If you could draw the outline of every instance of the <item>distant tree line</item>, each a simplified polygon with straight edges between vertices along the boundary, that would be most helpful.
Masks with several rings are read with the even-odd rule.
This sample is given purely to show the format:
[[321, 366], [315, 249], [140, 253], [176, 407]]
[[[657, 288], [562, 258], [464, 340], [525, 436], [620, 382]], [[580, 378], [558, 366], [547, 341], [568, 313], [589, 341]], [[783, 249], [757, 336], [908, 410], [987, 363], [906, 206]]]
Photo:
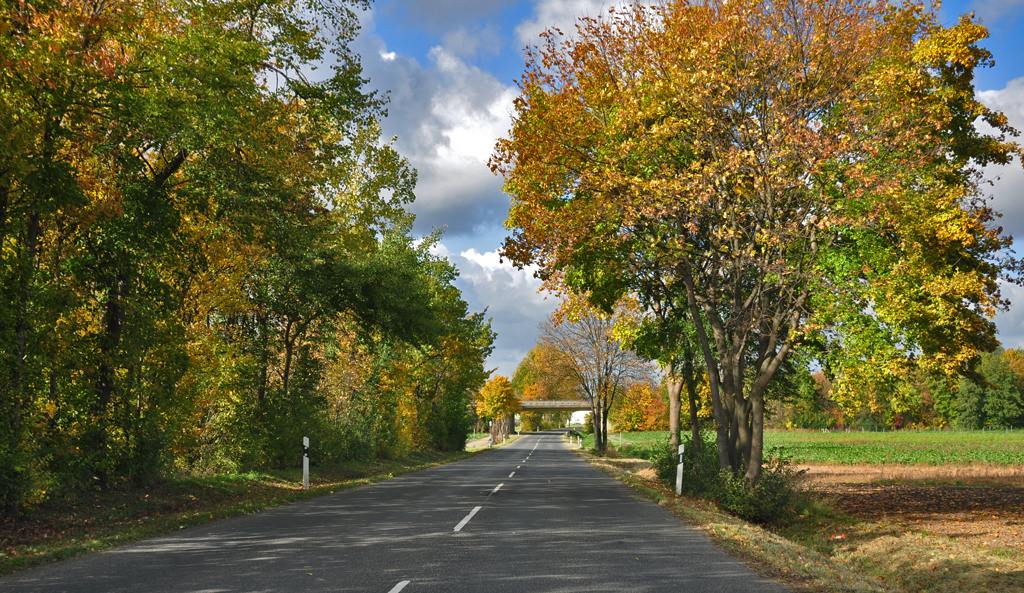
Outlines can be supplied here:
[[833, 383], [823, 371], [810, 372], [805, 368], [782, 379], [775, 403], [769, 413], [769, 424], [776, 427], [797, 428], [850, 428], [859, 430], [941, 428], [956, 428], [966, 430], [1024, 428], [1024, 352], [1014, 349], [998, 349], [993, 352], [980, 354], [977, 368], [969, 376], [948, 378], [931, 374], [921, 369], [911, 369], [903, 375], [880, 381], [865, 381], [852, 388], [839, 390], [833, 388]]
[[311, 436], [313, 463], [400, 454], [414, 447], [456, 450], [463, 447], [469, 426], [469, 394], [480, 387], [494, 335], [482, 314], [471, 314], [453, 283], [457, 270], [430, 252], [439, 235], [414, 241], [406, 205], [414, 199], [415, 172], [381, 135], [382, 97], [364, 91], [359, 59], [348, 47], [357, 30], [359, 1], [134, 0], [41, 2], [0, 0], [0, 504], [10, 513], [68, 488], [104, 488], [143, 483], [169, 471], [225, 471], [292, 466], [301, 460], [300, 438]]

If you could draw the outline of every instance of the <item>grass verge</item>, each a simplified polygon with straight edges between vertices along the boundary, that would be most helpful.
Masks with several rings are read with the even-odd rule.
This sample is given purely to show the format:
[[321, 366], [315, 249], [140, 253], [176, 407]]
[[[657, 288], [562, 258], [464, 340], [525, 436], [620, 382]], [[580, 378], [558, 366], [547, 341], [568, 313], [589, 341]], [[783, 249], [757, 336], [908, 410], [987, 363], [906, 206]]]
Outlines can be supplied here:
[[715, 505], [698, 499], [677, 496], [662, 482], [646, 479], [630, 469], [637, 467], [636, 460], [598, 457], [576, 449], [577, 454], [609, 475], [624, 482], [669, 510], [683, 521], [701, 530], [728, 553], [742, 560], [755, 571], [797, 592], [919, 592], [950, 593], [963, 591], [1024, 592], [1024, 565], [1020, 557], [962, 542], [957, 539], [885, 520], [865, 520], [838, 512], [826, 501], [812, 501], [797, 519], [789, 525], [771, 528], [747, 523], [719, 510]]
[[327, 467], [310, 468], [310, 490], [302, 490], [300, 469], [204, 477], [170, 479], [144, 488], [98, 492], [77, 491], [65, 497], [46, 501], [23, 516], [0, 523], [0, 575], [92, 552], [103, 550], [182, 529], [344, 490], [473, 456], [476, 452], [445, 453], [418, 451], [402, 458], [364, 462], [353, 462]]
[[505, 441], [499, 441], [488, 447], [485, 440], [489, 433], [483, 433], [483, 436], [478, 439], [467, 441], [467, 450], [477, 452], [484, 450], [500, 448], [517, 440], [522, 435], [512, 434], [508, 435]]

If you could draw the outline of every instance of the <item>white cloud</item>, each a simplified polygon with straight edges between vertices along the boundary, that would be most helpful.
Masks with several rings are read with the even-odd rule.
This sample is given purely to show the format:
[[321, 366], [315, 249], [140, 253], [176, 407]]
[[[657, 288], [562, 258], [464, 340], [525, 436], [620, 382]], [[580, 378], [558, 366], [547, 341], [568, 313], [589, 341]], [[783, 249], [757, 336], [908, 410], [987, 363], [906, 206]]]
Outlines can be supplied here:
[[471, 310], [480, 311], [487, 307], [487, 315], [493, 319], [492, 326], [498, 335], [494, 350], [488, 362], [489, 368], [497, 368], [497, 374], [511, 376], [519, 362], [535, 344], [538, 333], [538, 325], [548, 317], [558, 305], [558, 298], [540, 291], [541, 281], [533, 276], [534, 268], [518, 270], [508, 261], [502, 261], [497, 251], [480, 252], [475, 249], [464, 250], [455, 256], [443, 243], [434, 247], [434, 254], [448, 258], [460, 271], [460, 277], [456, 282]]
[[[1018, 257], [1024, 255], [1024, 205], [1024, 168], [1018, 160], [1009, 165], [988, 167], [985, 171], [986, 177], [994, 182], [991, 191], [993, 197], [992, 206], [1003, 215], [999, 222], [1005, 232], [1015, 237], [1015, 249]], [[1000, 340], [1006, 348], [1024, 348], [1024, 288], [1008, 284], [1002, 284], [1003, 295], [1009, 299], [1012, 305], [1009, 311], [998, 314], [995, 318]], [[977, 92], [979, 100], [989, 107], [1003, 112], [1007, 117], [1011, 126], [1024, 132], [1024, 77], [1009, 82], [1004, 89]]]
[[[1011, 122], [1015, 119], [1019, 123], [1024, 121], [1024, 78], [1018, 78], [1008, 82], [1006, 87], [1001, 90], [995, 90], [981, 91], [977, 93], [979, 100], [989, 107], [1000, 110], [1010, 118]], [[1020, 0], [1023, 7], [1024, 0]]]
[[[631, 3], [622, 1], [612, 2], [601, 0], [540, 0], [535, 4], [534, 17], [530, 20], [525, 20], [516, 27], [515, 31], [520, 42], [525, 45], [536, 45], [541, 32], [551, 28], [557, 28], [567, 35], [573, 35], [576, 31], [575, 25], [580, 17], [596, 17], [607, 14], [609, 7], [620, 8]], [[653, 2], [649, 0], [641, 3], [649, 4]]]
[[464, 24], [495, 15], [506, 6], [514, 4], [516, 0], [395, 0], [387, 4], [386, 10], [389, 15], [398, 15], [407, 26], [446, 30], [459, 27]]
[[[1004, 215], [999, 222], [1005, 232], [1014, 235], [1018, 253], [1023, 251], [1020, 247], [1024, 242], [1024, 168], [1018, 160], [1006, 166], [991, 166], [985, 169], [985, 177], [993, 183], [991, 190], [993, 207]], [[1002, 112], [1006, 115], [1011, 126], [1024, 132], [1024, 78], [1019, 78], [1009, 82], [1004, 89], [977, 92], [978, 99], [987, 106]], [[979, 126], [983, 129], [992, 130], [986, 126]]]
[[496, 54], [500, 52], [503, 46], [501, 32], [492, 22], [485, 27], [474, 26], [470, 27], [463, 27], [447, 32], [443, 37], [443, 46], [449, 51], [461, 57], [474, 57], [480, 54]]
[[[397, 136], [396, 147], [418, 171], [417, 199], [410, 209], [417, 215], [416, 230], [424, 233], [435, 227], [446, 226], [449, 234], [470, 235], [482, 228], [500, 226], [507, 214], [508, 202], [501, 190], [501, 180], [490, 172], [487, 163], [497, 139], [507, 133], [516, 89], [502, 84], [491, 74], [464, 61], [463, 55], [472, 43], [463, 38], [451, 38], [464, 45], [454, 50], [444, 45], [431, 48], [427, 65], [389, 50], [379, 36], [364, 33], [357, 41], [357, 49], [363, 56], [364, 71], [375, 88], [390, 90], [389, 116], [381, 123], [386, 136]], [[364, 15], [364, 31], [373, 31], [372, 14]]]
[[1013, 303], [1017, 304], [1008, 311], [997, 314], [995, 320], [998, 331], [998, 337], [1004, 348], [1024, 348], [1024, 287], [1004, 283], [1001, 288], [1004, 297], [1008, 298]]

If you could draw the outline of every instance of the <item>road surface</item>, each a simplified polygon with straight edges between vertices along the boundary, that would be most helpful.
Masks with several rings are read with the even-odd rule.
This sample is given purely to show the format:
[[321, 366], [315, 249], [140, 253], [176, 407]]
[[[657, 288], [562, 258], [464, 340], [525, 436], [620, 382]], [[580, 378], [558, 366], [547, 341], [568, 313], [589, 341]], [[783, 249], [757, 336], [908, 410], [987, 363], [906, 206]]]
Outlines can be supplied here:
[[300, 592], [309, 591], [386, 593], [453, 592], [703, 592], [785, 592], [781, 585], [762, 579], [738, 561], [717, 550], [699, 531], [685, 525], [664, 509], [574, 456], [555, 432], [526, 436], [500, 449], [461, 461], [351, 490], [185, 530], [166, 536], [0, 578], [0, 591], [7, 593], [36, 592]]

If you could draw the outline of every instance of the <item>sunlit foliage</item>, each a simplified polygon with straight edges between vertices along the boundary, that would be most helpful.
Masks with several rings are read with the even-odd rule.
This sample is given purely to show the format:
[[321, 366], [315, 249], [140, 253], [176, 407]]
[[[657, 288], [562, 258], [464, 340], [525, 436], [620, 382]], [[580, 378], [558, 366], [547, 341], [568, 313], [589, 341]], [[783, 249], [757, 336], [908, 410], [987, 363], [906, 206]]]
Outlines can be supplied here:
[[0, 503], [10, 512], [62, 488], [102, 488], [147, 481], [169, 470], [211, 471], [297, 463], [301, 436], [312, 436], [314, 462], [399, 453], [412, 447], [460, 448], [465, 437], [468, 390], [480, 386], [493, 334], [480, 315], [470, 315], [452, 283], [456, 271], [429, 253], [437, 237], [416, 243], [410, 235], [415, 170], [380, 136], [381, 98], [364, 91], [359, 60], [349, 49], [364, 2], [183, 0], [38, 1], [0, 0]]

